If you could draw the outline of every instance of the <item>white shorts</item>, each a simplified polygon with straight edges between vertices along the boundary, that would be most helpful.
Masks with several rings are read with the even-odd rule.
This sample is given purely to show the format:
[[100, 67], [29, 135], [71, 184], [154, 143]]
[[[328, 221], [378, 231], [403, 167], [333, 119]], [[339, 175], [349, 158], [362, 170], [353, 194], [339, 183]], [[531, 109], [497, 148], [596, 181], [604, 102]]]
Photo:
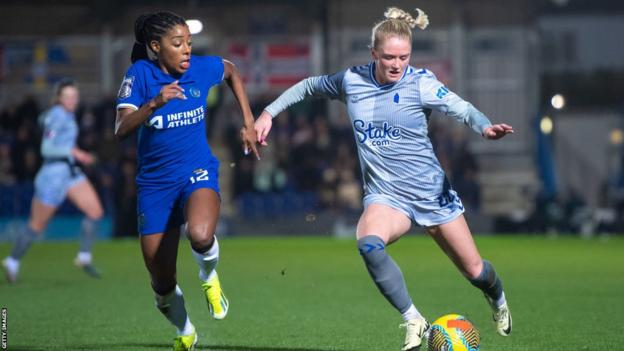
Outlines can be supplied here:
[[87, 179], [79, 167], [70, 165], [68, 162], [60, 161], [45, 163], [38, 172], [35, 179], [35, 198], [47, 205], [57, 207], [65, 200], [68, 190], [78, 183]]
[[424, 227], [434, 226], [447, 223], [464, 213], [464, 207], [460, 199], [454, 190], [450, 189], [444, 193], [434, 197], [410, 201], [389, 195], [383, 194], [367, 194], [364, 198], [364, 207], [374, 203], [388, 206], [402, 212], [417, 225]]

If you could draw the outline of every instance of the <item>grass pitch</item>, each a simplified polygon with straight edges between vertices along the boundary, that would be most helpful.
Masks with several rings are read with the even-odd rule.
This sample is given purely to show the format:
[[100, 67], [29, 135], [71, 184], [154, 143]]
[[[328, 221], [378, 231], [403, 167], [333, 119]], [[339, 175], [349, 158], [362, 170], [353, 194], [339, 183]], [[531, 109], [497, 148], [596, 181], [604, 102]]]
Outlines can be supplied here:
[[[230, 302], [230, 313], [224, 321], [212, 320], [202, 297], [195, 266], [186, 241], [181, 242], [177, 279], [185, 294], [187, 309], [200, 335], [198, 350], [246, 350], [309, 351], [342, 350], [399, 350], [404, 336], [400, 317], [377, 291], [362, 263], [353, 241], [322, 238], [225, 238], [220, 241], [222, 255], [219, 270], [222, 283]], [[409, 236], [388, 248], [402, 269], [415, 304], [430, 321], [446, 313], [464, 314], [481, 330], [481, 350], [623, 350], [624, 324], [618, 318], [624, 314], [624, 239], [619, 237], [587, 240], [572, 238], [549, 239], [542, 237], [476, 237], [482, 256], [492, 261], [504, 282], [514, 321], [514, 331], [510, 337], [502, 338], [495, 333], [489, 310], [480, 292], [463, 279], [431, 239], [424, 236]], [[137, 241], [100, 242], [93, 253], [104, 278], [93, 280], [71, 265], [77, 244], [61, 242], [37, 243], [24, 259], [19, 283], [13, 286], [0, 281], [0, 306], [7, 309], [8, 350], [168, 350], [172, 348], [173, 329], [156, 309]], [[0, 245], [0, 256], [5, 257], [10, 248], [6, 243]]]

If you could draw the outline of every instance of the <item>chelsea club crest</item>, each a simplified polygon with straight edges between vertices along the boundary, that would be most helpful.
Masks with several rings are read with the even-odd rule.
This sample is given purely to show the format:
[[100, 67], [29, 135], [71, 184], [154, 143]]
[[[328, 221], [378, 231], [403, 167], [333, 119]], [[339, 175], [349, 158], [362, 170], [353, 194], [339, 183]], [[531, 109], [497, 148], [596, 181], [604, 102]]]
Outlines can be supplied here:
[[200, 90], [194, 87], [191, 87], [189, 90], [190, 95], [195, 98], [201, 97], [200, 96]]

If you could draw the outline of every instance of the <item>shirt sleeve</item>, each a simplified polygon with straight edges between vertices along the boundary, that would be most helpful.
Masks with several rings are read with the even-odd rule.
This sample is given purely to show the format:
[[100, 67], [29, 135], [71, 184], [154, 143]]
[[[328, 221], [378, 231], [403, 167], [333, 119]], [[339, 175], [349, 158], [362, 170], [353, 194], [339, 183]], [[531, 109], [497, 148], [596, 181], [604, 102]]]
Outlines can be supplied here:
[[471, 104], [460, 97], [445, 86], [431, 75], [427, 75], [422, 77], [419, 81], [419, 87], [421, 102], [423, 107], [433, 109], [443, 113], [469, 126], [477, 133], [482, 135], [485, 128], [492, 126], [488, 118]]
[[139, 68], [136, 63], [129, 68], [124, 77], [119, 90], [117, 98], [117, 109], [126, 108], [137, 110], [146, 102], [146, 96], [145, 85], [142, 80], [142, 75], [139, 74]]
[[216, 56], [207, 56], [204, 61], [205, 63], [205, 72], [208, 83], [208, 87], [213, 87], [211, 86], [219, 84], [223, 81], [224, 75], [224, 67], [223, 58]]
[[65, 117], [57, 110], [53, 109], [43, 113], [45, 114], [42, 116], [43, 132], [43, 136], [41, 146], [41, 153], [44, 158], [61, 157], [71, 157], [71, 151], [74, 145], [62, 137], [65, 126]]
[[307, 78], [292, 86], [279, 96], [275, 101], [264, 109], [274, 117], [292, 105], [303, 100], [308, 96], [323, 98], [338, 99], [343, 97], [343, 82], [345, 72], [344, 71], [329, 75], [317, 76]]

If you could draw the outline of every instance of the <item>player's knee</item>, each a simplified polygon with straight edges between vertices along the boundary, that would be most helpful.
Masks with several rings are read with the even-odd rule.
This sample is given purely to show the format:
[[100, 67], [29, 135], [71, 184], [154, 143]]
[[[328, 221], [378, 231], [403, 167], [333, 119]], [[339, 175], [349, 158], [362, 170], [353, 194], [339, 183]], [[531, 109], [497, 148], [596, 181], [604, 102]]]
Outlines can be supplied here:
[[480, 260], [475, 260], [465, 265], [462, 270], [462, 274], [468, 279], [470, 280], [474, 280], [479, 278], [483, 271], [484, 267], [483, 261], [479, 259]]
[[40, 233], [44, 231], [47, 225], [47, 221], [44, 221], [30, 220], [28, 224], [29, 227], [32, 231], [34, 233], [38, 236]]
[[46, 226], [45, 224], [41, 223], [35, 223], [29, 225], [33, 232], [37, 234], [37, 236], [42, 232], [43, 232]]
[[98, 208], [96, 209], [95, 209], [86, 213], [87, 218], [88, 218], [93, 221], [96, 221], [101, 220], [104, 214], [102, 208]]
[[374, 235], [368, 235], [361, 238], [357, 240], [358, 249], [360, 253], [366, 262], [370, 264], [376, 264], [383, 260], [387, 255], [385, 251], [385, 244], [383, 240], [378, 236]]
[[211, 246], [213, 241], [214, 233], [210, 225], [204, 224], [198, 224], [190, 225], [190, 223], [187, 227], [187, 235], [191, 243], [192, 247], [197, 248], [203, 248]]
[[169, 279], [160, 279], [158, 280], [152, 279], [152, 288], [155, 293], [162, 296], [166, 295], [172, 292], [176, 287], [177, 283], [174, 276]]

